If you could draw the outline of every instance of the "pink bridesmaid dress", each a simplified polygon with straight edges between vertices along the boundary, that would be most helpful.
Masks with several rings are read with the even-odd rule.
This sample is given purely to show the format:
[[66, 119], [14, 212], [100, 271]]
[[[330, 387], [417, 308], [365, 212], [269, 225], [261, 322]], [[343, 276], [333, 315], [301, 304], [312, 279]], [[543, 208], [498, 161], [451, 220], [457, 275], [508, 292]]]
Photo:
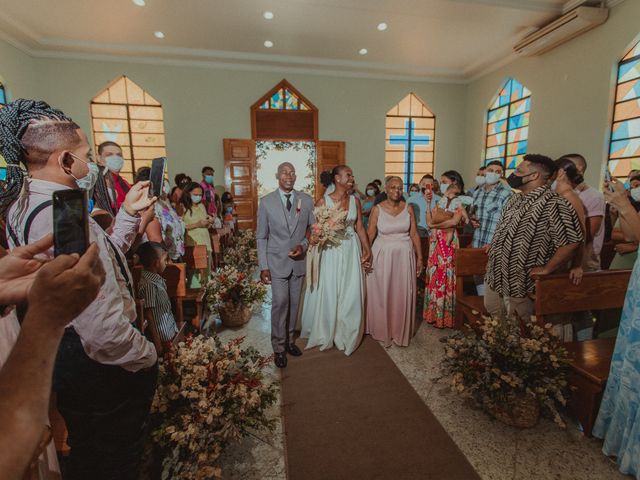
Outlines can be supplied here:
[[416, 288], [416, 258], [413, 244], [409, 235], [410, 229], [410, 217], [407, 207], [395, 217], [379, 207], [377, 228], [378, 232], [372, 247], [372, 271], [367, 274], [366, 283], [367, 290], [366, 333], [388, 346], [394, 343], [400, 346], [408, 346], [414, 331], [415, 323]]

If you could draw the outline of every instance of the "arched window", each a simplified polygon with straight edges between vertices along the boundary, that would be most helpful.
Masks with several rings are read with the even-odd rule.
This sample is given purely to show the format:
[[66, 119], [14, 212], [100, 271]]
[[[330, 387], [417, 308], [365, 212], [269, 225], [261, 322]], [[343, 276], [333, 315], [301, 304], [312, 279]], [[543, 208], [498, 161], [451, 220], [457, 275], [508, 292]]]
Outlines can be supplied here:
[[394, 175], [400, 176], [405, 183], [407, 191], [409, 183], [418, 183], [424, 174], [433, 174], [434, 168], [435, 116], [424, 103], [414, 93], [410, 93], [386, 113], [386, 121], [385, 176]]
[[515, 79], [509, 78], [504, 83], [488, 111], [484, 161], [485, 165], [492, 161], [500, 161], [505, 168], [507, 176], [514, 171], [522, 160], [527, 151], [531, 97], [531, 92]]
[[117, 143], [122, 147], [125, 163], [121, 174], [130, 180], [137, 169], [143, 166], [150, 166], [152, 158], [166, 156], [163, 116], [161, 104], [126, 76], [120, 76], [109, 84], [103, 91], [93, 98], [91, 105], [92, 124], [95, 143], [96, 147], [105, 141], [112, 141]]
[[609, 170], [614, 177], [626, 178], [632, 169], [640, 169], [640, 40], [625, 55], [620, 62], [618, 68], [613, 120], [610, 139], [608, 162]]

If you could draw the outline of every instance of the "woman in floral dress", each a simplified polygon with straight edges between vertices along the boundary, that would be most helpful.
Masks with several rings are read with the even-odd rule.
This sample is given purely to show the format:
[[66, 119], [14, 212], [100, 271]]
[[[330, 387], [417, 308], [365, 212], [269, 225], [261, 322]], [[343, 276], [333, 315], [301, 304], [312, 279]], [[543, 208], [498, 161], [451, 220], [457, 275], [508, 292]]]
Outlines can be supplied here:
[[[462, 219], [468, 219], [459, 196], [464, 192], [464, 181], [458, 172], [452, 170], [444, 173], [441, 178], [441, 190], [443, 195], [433, 212], [427, 209], [426, 216], [428, 225], [430, 229], [430, 245], [427, 272], [427, 286], [425, 290], [423, 317], [426, 322], [438, 328], [453, 328], [455, 319], [455, 297], [456, 283], [454, 267], [455, 251], [459, 246], [456, 227]], [[433, 194], [432, 190], [425, 190], [426, 204], [430, 204]]]

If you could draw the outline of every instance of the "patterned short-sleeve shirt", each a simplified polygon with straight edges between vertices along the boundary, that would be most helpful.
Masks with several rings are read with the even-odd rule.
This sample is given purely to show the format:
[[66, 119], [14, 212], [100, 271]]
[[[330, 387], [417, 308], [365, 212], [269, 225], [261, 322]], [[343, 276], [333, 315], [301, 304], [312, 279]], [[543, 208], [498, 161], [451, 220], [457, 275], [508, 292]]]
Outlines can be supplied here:
[[145, 301], [145, 308], [150, 308], [158, 330], [161, 340], [165, 342], [172, 340], [178, 332], [178, 328], [172, 310], [171, 302], [167, 292], [166, 283], [163, 277], [156, 273], [142, 270], [141, 276], [138, 288], [138, 296]]
[[473, 206], [477, 207], [476, 216], [480, 225], [474, 232], [472, 244], [472, 247], [479, 248], [491, 243], [503, 208], [505, 204], [512, 195], [511, 189], [499, 182], [494, 188], [488, 191], [481, 187], [476, 189], [473, 194]]
[[582, 229], [576, 213], [571, 205], [547, 186], [542, 186], [527, 194], [513, 194], [504, 207], [490, 247], [486, 281], [490, 288], [502, 296], [515, 297], [524, 297], [535, 290], [535, 282], [530, 276], [530, 272], [534, 267], [546, 265], [560, 247], [584, 241]]

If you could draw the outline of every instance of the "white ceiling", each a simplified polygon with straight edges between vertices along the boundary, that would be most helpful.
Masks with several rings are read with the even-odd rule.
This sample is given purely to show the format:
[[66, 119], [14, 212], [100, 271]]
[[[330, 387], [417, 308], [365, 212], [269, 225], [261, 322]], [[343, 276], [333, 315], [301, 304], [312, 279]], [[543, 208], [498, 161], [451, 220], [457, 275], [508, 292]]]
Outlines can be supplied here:
[[[405, 78], [450, 81], [466, 81], [512, 59], [512, 46], [521, 38], [584, 0], [431, 0], [146, 0], [146, 6], [138, 7], [129, 0], [3, 0], [0, 10], [0, 37], [36, 57], [85, 58], [199, 65], [217, 65], [225, 67], [392, 78]], [[265, 20], [262, 15], [267, 9], [275, 14], [274, 20]], [[380, 33], [376, 27], [381, 22], [388, 23], [388, 30]], [[165, 38], [159, 41], [153, 34], [156, 30], [164, 32]], [[268, 50], [263, 44], [265, 40], [271, 40], [275, 46]], [[358, 55], [361, 48], [369, 50], [366, 56]]]

